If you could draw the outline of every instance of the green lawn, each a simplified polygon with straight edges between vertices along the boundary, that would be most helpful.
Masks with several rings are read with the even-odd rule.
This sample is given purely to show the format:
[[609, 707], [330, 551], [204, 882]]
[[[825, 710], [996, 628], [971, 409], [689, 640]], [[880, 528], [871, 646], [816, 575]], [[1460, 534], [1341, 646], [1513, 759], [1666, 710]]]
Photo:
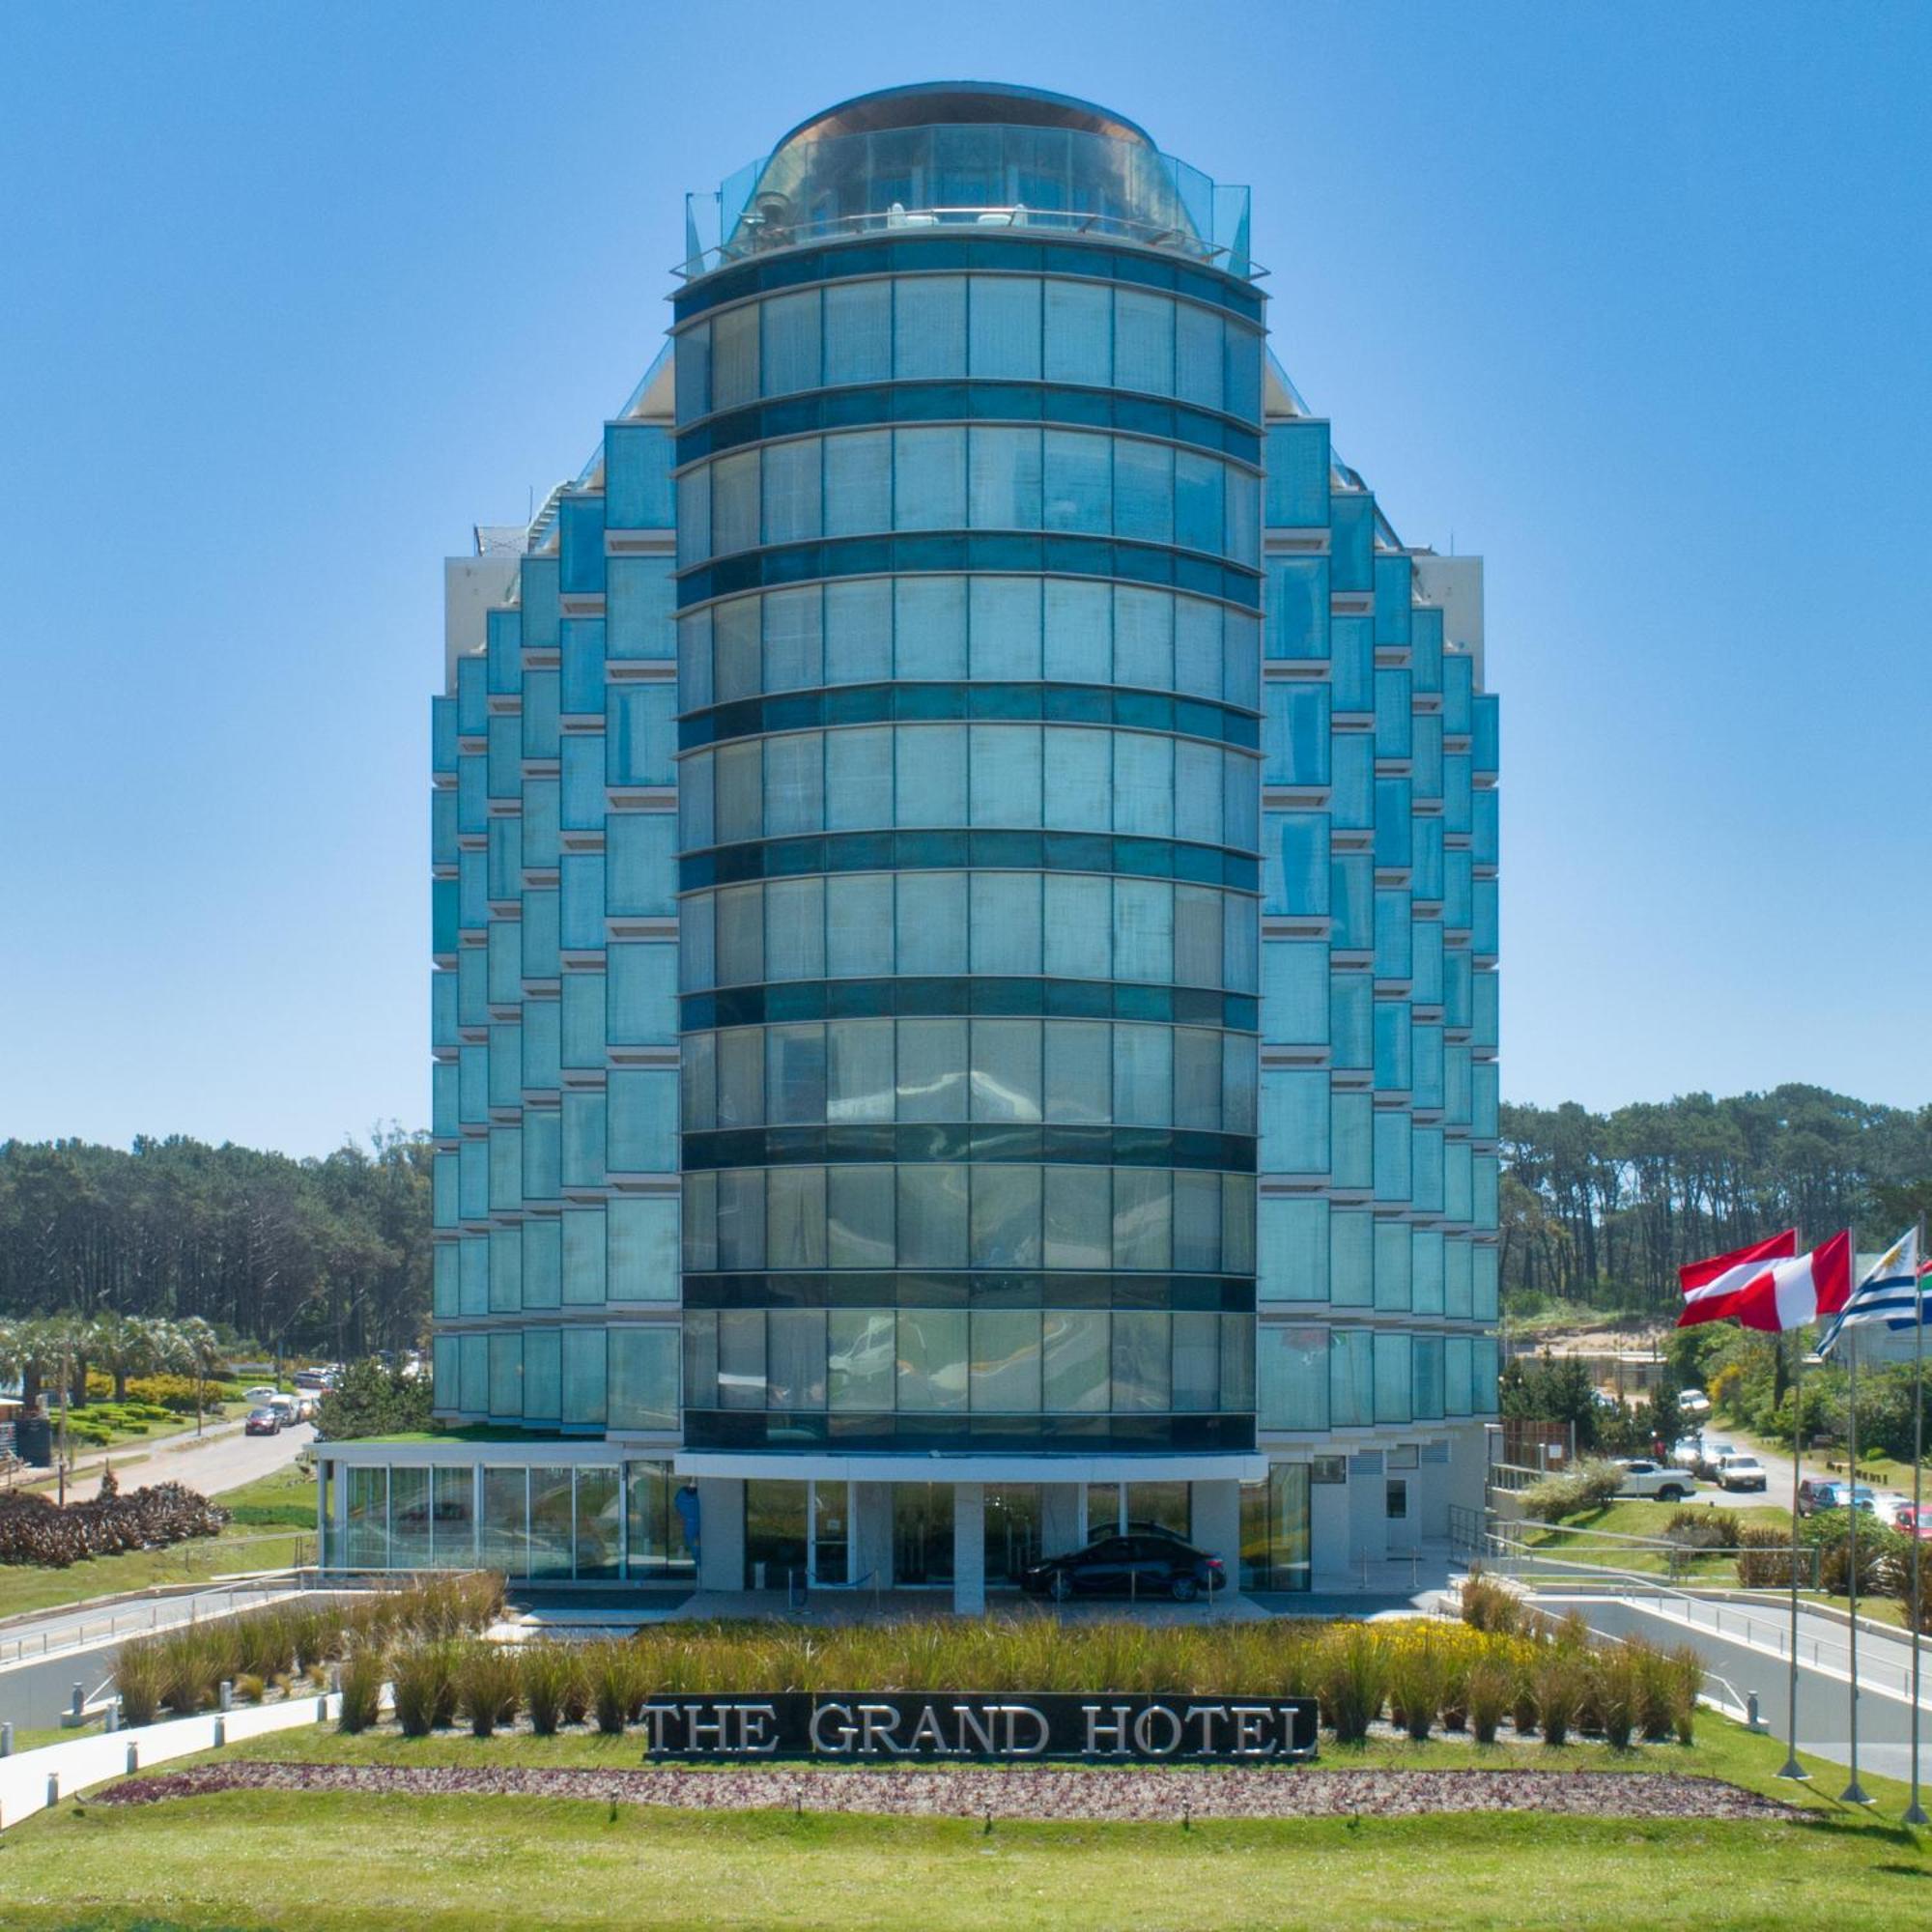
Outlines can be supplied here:
[[[1718, 1771], [1814, 1807], [1803, 1823], [1647, 1822], [1520, 1815], [1137, 1825], [996, 1823], [774, 1812], [716, 1815], [558, 1800], [238, 1792], [138, 1808], [71, 1803], [10, 1831], [0, 1861], [0, 1918], [11, 1928], [303, 1928], [303, 1932], [388, 1932], [391, 1927], [758, 1927], [1086, 1928], [1352, 1926], [1627, 1928], [1633, 1924], [1771, 1928], [1827, 1915], [1834, 1932], [1893, 1932], [1925, 1913], [1932, 1854], [1913, 1835], [1770, 1779], [1781, 1748], [1709, 1719], [1694, 1748], [1658, 1747], [1634, 1762]], [[299, 1733], [315, 1756], [417, 1762], [638, 1762], [639, 1741], [435, 1739], [416, 1746]], [[1329, 1766], [1477, 1761], [1469, 1747], [1389, 1745], [1324, 1754]], [[1531, 1749], [1527, 1761], [1584, 1769], [1605, 1761], [1601, 1748]], [[250, 1747], [252, 1756], [299, 1754], [286, 1737]], [[1843, 1775], [1821, 1767], [1820, 1783], [1833, 1790]]]
[[[1623, 1538], [1665, 1539], [1667, 1525], [1678, 1509], [1697, 1508], [1697, 1503], [1670, 1504], [1649, 1499], [1626, 1499], [1570, 1515], [1558, 1525], [1544, 1529], [1526, 1524], [1528, 1547], [1569, 1559], [1648, 1574], [1665, 1575], [1671, 1569], [1668, 1552], [1617, 1540]], [[1789, 1510], [1768, 1505], [1720, 1510], [1713, 1507], [1710, 1514], [1720, 1519], [1731, 1541], [1742, 1527], [1772, 1528], [1788, 1537], [1792, 1520]], [[1678, 1560], [1676, 1575], [1709, 1581], [1735, 1580], [1735, 1557], [1688, 1551]]]

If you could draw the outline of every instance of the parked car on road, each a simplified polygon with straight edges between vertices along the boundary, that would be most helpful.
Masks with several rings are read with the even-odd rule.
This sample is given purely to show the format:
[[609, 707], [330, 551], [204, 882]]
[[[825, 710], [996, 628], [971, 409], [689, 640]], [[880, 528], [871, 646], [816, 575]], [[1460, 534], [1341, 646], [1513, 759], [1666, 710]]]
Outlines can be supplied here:
[[1821, 1511], [1843, 1507], [1843, 1497], [1840, 1492], [1841, 1486], [1829, 1479], [1806, 1477], [1799, 1482], [1797, 1511], [1801, 1519]]
[[1707, 1479], [1715, 1479], [1722, 1463], [1726, 1458], [1740, 1453], [1738, 1445], [1728, 1440], [1720, 1439], [1700, 1438], [1701, 1444], [1697, 1460], [1693, 1466], [1696, 1474]]
[[248, 1388], [243, 1393], [243, 1399], [255, 1406], [271, 1403], [281, 1391], [270, 1385], [264, 1384]]
[[1702, 1444], [1700, 1435], [1681, 1438], [1672, 1446], [1668, 1459], [1673, 1466], [1695, 1473], [1702, 1457]]
[[1768, 1488], [1767, 1472], [1755, 1457], [1748, 1454], [1733, 1454], [1723, 1458], [1718, 1467], [1716, 1478], [1720, 1488], [1728, 1492], [1764, 1491]]
[[1113, 1595], [1170, 1598], [1182, 1604], [1225, 1587], [1228, 1581], [1223, 1562], [1168, 1534], [1136, 1533], [1132, 1535], [1104, 1537], [1078, 1551], [1046, 1560], [1024, 1573], [1022, 1582], [1027, 1592], [1064, 1602], [1076, 1595]]
[[1903, 1534], [1920, 1541], [1932, 1541], [1932, 1504], [1916, 1505], [1905, 1499], [1890, 1525]]
[[1698, 1388], [1688, 1388], [1680, 1391], [1677, 1400], [1678, 1410], [1681, 1416], [1692, 1419], [1700, 1419], [1710, 1414], [1712, 1406], [1706, 1393]]
[[1682, 1502], [1694, 1492], [1696, 1483], [1684, 1470], [1647, 1459], [1619, 1459], [1616, 1465], [1624, 1475], [1618, 1491], [1619, 1496], [1654, 1499], [1668, 1502]]
[[280, 1432], [284, 1425], [282, 1413], [272, 1406], [263, 1406], [251, 1409], [244, 1424], [244, 1434], [248, 1435], [274, 1435]]
[[1900, 1517], [1910, 1515], [1912, 1508], [1911, 1498], [1903, 1493], [1892, 1492], [1878, 1492], [1873, 1500], [1873, 1513], [1881, 1524], [1890, 1528], [1901, 1528]]

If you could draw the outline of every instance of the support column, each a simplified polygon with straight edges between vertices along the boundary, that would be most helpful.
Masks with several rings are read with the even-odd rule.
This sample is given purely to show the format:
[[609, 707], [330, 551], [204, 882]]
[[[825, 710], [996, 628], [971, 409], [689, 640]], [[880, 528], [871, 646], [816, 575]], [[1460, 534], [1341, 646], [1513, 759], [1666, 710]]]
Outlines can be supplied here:
[[699, 1543], [698, 1586], [702, 1590], [736, 1594], [745, 1588], [745, 1485], [739, 1478], [698, 1478], [699, 1506]]
[[1041, 1552], [1044, 1557], [1079, 1550], [1086, 1541], [1084, 1520], [1084, 1486], [1079, 1484], [1052, 1483], [1041, 1485]]
[[953, 1610], [959, 1614], [982, 1615], [985, 1607], [984, 1541], [984, 1490], [983, 1485], [959, 1483], [953, 1486]]
[[1191, 1487], [1192, 1542], [1207, 1554], [1219, 1557], [1225, 1566], [1228, 1591], [1239, 1586], [1240, 1520], [1239, 1483], [1229, 1479], [1194, 1483]]
[[1348, 1506], [1349, 1490], [1345, 1483], [1311, 1483], [1310, 1495], [1311, 1586], [1314, 1592], [1336, 1592], [1349, 1588], [1351, 1548]]
[[891, 1485], [883, 1483], [862, 1482], [854, 1484], [854, 1537], [852, 1571], [853, 1584], [867, 1594], [893, 1588], [893, 1532]]

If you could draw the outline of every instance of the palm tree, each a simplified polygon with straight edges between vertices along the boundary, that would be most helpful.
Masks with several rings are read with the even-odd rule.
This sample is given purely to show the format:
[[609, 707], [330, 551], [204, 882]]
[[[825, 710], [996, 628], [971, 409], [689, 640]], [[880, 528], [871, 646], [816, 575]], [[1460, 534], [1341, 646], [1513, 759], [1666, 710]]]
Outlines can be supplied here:
[[175, 1355], [195, 1378], [197, 1402], [197, 1435], [202, 1432], [205, 1383], [225, 1364], [225, 1353], [211, 1324], [201, 1317], [191, 1317], [180, 1322], [168, 1324], [170, 1342]]
[[86, 1328], [87, 1352], [113, 1378], [113, 1400], [125, 1403], [128, 1378], [153, 1370], [161, 1351], [156, 1323], [111, 1310], [96, 1318]]

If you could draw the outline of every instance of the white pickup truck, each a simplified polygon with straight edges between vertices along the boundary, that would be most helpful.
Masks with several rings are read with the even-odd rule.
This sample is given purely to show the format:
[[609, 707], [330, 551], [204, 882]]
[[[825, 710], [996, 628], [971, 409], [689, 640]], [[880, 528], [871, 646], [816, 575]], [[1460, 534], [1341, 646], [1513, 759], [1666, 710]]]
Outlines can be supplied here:
[[1616, 1465], [1624, 1475], [1617, 1494], [1626, 1497], [1654, 1499], [1668, 1502], [1685, 1502], [1695, 1491], [1695, 1482], [1687, 1471], [1646, 1459], [1618, 1459]]

